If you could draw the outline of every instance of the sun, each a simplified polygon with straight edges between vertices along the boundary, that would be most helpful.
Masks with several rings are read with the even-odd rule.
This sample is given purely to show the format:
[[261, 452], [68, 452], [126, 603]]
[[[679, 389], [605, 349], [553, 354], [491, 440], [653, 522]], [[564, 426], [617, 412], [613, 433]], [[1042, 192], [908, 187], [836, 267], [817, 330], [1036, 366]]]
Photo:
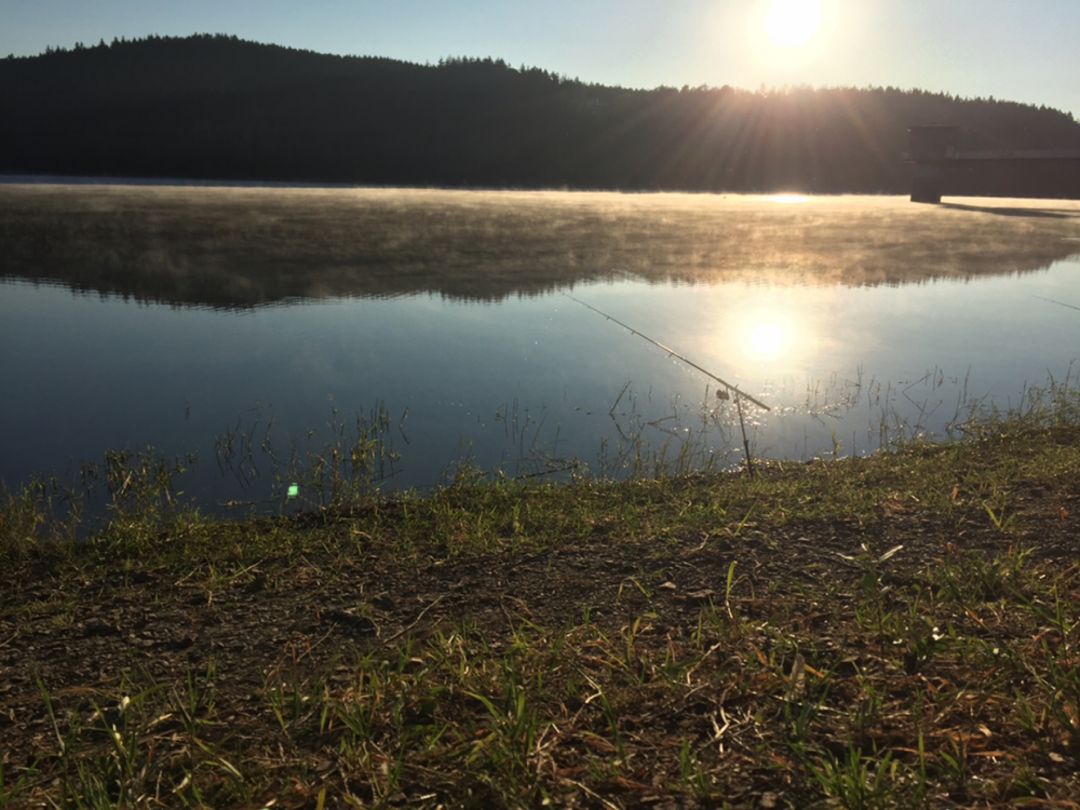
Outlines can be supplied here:
[[821, 24], [821, 0], [773, 0], [764, 18], [765, 30], [772, 45], [781, 48], [797, 48], [805, 45], [813, 39]]

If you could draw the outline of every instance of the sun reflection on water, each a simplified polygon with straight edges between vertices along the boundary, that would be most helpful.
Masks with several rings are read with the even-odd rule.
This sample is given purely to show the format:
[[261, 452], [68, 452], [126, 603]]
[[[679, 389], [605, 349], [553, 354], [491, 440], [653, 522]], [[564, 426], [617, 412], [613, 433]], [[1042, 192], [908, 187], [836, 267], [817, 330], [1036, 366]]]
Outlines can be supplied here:
[[800, 366], [814, 339], [803, 320], [785, 307], [767, 306], [759, 309], [755, 308], [736, 316], [731, 324], [733, 328], [726, 341], [728, 345], [727, 356], [738, 358], [739, 364], [747, 371], [753, 369], [769, 373], [786, 373]]
[[772, 195], [768, 198], [771, 202], [783, 204], [793, 204], [804, 203], [808, 201], [809, 197], [804, 194], [786, 192]]
[[773, 321], [771, 322], [762, 322], [751, 328], [746, 338], [746, 348], [749, 353], [763, 359], [775, 359], [784, 354], [790, 343], [790, 337], [787, 330], [783, 324]]

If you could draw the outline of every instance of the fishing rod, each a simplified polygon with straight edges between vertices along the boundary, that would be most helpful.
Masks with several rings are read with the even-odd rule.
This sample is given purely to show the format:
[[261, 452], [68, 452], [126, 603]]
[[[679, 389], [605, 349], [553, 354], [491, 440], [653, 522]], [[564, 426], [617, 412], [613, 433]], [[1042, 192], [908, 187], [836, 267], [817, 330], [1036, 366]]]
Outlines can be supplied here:
[[[603, 317], [615, 323], [637, 336], [657, 347], [707, 376], [734, 393], [737, 405], [739, 396], [767, 411], [771, 410], [767, 405], [754, 397], [741, 391], [738, 387], [726, 381], [662, 343], [640, 332], [627, 324], [566, 292], [561, 292], [564, 296]], [[739, 409], [741, 415], [741, 405]]]

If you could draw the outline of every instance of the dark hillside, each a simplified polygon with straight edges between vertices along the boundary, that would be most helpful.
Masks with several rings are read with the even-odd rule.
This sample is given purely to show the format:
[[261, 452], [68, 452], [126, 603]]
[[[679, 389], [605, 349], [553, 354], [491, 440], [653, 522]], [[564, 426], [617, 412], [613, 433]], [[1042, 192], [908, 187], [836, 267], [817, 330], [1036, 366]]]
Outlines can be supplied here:
[[905, 192], [908, 172], [900, 160], [909, 124], [941, 121], [961, 126], [965, 148], [1080, 148], [1080, 125], [1064, 112], [1015, 103], [886, 88], [797, 89], [753, 93], [728, 87], [634, 90], [585, 84], [536, 69], [516, 69], [494, 60], [452, 60], [430, 67], [372, 57], [341, 57], [247, 42], [224, 36], [195, 36], [183, 39], [152, 37], [0, 61], [0, 172], [325, 181], [385, 184], [590, 187], [631, 189], [756, 190], [797, 189], [820, 192]]

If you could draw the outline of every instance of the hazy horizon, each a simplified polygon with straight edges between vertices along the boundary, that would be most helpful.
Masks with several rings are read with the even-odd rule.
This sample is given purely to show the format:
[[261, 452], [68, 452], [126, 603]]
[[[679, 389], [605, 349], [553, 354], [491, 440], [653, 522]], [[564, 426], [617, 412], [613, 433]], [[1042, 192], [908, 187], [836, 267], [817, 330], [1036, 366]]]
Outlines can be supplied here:
[[[684, 83], [681, 87], [716, 89], [727, 87], [740, 92], [754, 93], [764, 91], [768, 93], [781, 93], [799, 89], [823, 90], [871, 90], [886, 87], [904, 92], [924, 92], [933, 95], [944, 95], [966, 100], [984, 100], [992, 98], [996, 100], [1032, 106], [1039, 106], [1025, 98], [1005, 98], [989, 96], [964, 96], [943, 88], [938, 89], [918, 86], [862, 84], [814, 84], [804, 83], [771, 85], [762, 84], [757, 87], [744, 86], [728, 83], [715, 85], [706, 82], [695, 84]], [[263, 46], [287, 48], [327, 56], [362, 59], [385, 59], [400, 63], [425, 67], [435, 67], [445, 60], [482, 58], [464, 54], [447, 54], [436, 60], [419, 61], [396, 57], [381, 53], [353, 53], [320, 51], [273, 41], [251, 40], [240, 37], [241, 41]], [[484, 57], [497, 62], [503, 62], [513, 69], [538, 69], [555, 73], [568, 79], [615, 89], [649, 91], [672, 87], [670, 84], [638, 85], [598, 82], [583, 76], [570, 76], [552, 71], [545, 65], [515, 64], [495, 52]], [[79, 45], [89, 48], [99, 44], [99, 42], [87, 42], [81, 41], [47, 46], [39, 52], [23, 54], [8, 54], [9, 57], [30, 59], [47, 55], [51, 50], [72, 51]], [[137, 37], [127, 37], [127, 41], [139, 41], [158, 35], [154, 32], [148, 32]], [[1065, 113], [1080, 121], [1080, 114], [1064, 108], [1044, 105]], [[204, 32], [192, 32], [174, 36], [179, 39], [201, 36]], [[215, 36], [237, 36], [229, 32], [206, 32]], [[109, 44], [114, 40], [108, 39], [104, 43]]]
[[222, 32], [252, 41], [342, 55], [373, 55], [423, 64], [449, 57], [493, 57], [515, 65], [535, 66], [587, 82], [630, 88], [710, 85], [746, 88], [894, 86], [967, 97], [1007, 99], [1080, 114], [1080, 90], [1072, 80], [1077, 65], [1070, 31], [1080, 30], [1080, 4], [1043, 0], [1032, 7], [997, 0], [948, 3], [832, 0], [763, 0], [724, 3], [689, 0], [658, 7], [640, 0], [620, 4], [605, 0], [582, 6], [561, 0], [539, 6], [516, 2], [494, 4], [486, 0], [450, 6], [424, 0], [391, 4], [323, 2], [308, 8], [299, 20], [283, 2], [217, 4], [199, 0], [181, 8], [150, 6], [125, 0], [107, 0], [92, 7], [66, 0], [46, 5], [25, 0], [0, 0], [0, 14], [7, 22], [0, 34], [0, 55], [32, 56], [53, 48], [150, 35], [183, 36], [198, 32]]

